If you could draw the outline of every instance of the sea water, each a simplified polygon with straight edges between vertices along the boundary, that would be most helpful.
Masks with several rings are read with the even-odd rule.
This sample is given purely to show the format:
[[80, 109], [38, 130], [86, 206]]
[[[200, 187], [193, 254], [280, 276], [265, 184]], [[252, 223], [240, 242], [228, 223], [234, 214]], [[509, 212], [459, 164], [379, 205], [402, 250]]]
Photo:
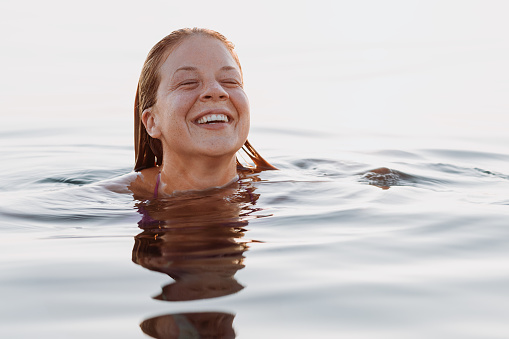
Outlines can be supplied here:
[[368, 143], [354, 148], [356, 138], [324, 133], [254, 127], [251, 134], [252, 144], [280, 170], [249, 175], [227, 188], [151, 201], [136, 201], [130, 194], [114, 193], [106, 184], [133, 169], [129, 126], [105, 127], [82, 124], [75, 126], [3, 128], [0, 138], [4, 179], [1, 183], [0, 329], [2, 338], [141, 338], [145, 337], [234, 338], [504, 338], [508, 335], [509, 225], [509, 152], [455, 148], [413, 148], [412, 139], [399, 138], [400, 148], [387, 148]]
[[[508, 113], [509, 74], [508, 5], [503, 1], [313, 1], [240, 3], [231, 1], [154, 1], [149, 4], [132, 1], [49, 1], [1, 1], [0, 162], [0, 338], [16, 339], [37, 338], [281, 338], [500, 339], [509, 337], [509, 160]], [[136, 201], [130, 194], [116, 193], [111, 184], [132, 171], [134, 163], [132, 109], [137, 81], [147, 51], [173, 29], [196, 26], [216, 29], [233, 41], [242, 62], [246, 89], [251, 105], [250, 143], [279, 170], [253, 174], [226, 188], [153, 201]]]

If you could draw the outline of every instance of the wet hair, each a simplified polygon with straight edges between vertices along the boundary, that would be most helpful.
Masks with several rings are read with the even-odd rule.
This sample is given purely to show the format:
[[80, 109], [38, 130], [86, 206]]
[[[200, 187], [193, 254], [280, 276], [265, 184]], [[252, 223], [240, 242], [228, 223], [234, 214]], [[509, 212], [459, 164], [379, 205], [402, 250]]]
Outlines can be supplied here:
[[[163, 149], [160, 140], [153, 138], [148, 134], [144, 125], [142, 122], [141, 117], [144, 110], [151, 107], [156, 104], [157, 92], [160, 81], [160, 75], [159, 70], [162, 64], [174, 49], [187, 38], [198, 35], [204, 35], [221, 41], [228, 50], [239, 67], [242, 77], [242, 71], [239, 59], [234, 49], [234, 45], [221, 34], [213, 30], [200, 28], [184, 28], [172, 32], [157, 43], [150, 51], [143, 66], [138, 84], [135, 100], [134, 111], [135, 171], [139, 171], [162, 164], [163, 156]], [[247, 140], [242, 148], [256, 166], [254, 167], [248, 165], [244, 166], [237, 160], [238, 169], [260, 170], [275, 169], [272, 165], [262, 158]]]

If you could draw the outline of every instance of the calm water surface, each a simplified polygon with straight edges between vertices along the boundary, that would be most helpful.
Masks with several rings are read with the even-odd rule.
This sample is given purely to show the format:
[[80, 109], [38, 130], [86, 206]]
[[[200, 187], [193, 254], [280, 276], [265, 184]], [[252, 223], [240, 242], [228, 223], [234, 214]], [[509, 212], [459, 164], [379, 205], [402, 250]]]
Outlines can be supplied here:
[[[507, 1], [444, 0], [436, 1], [295, 1], [290, 8], [286, 2], [259, 1], [255, 4], [219, 0], [211, 1], [97, 1], [1, 1], [0, 52], [0, 157], [3, 165], [0, 181], [0, 338], [16, 339], [39, 338], [237, 338], [464, 339], [509, 339], [509, 138], [507, 133], [509, 105], [509, 26]], [[135, 201], [131, 195], [109, 191], [113, 180], [132, 171], [132, 104], [142, 62], [154, 43], [174, 29], [195, 26], [219, 30], [234, 42], [242, 63], [251, 105], [253, 127], [249, 140], [279, 171], [263, 172], [224, 189], [154, 201]]]
[[490, 151], [490, 146], [473, 151], [462, 148], [412, 148], [410, 139], [399, 139], [400, 148], [379, 148], [377, 142], [358, 149], [349, 148], [349, 139], [334, 135], [255, 128], [252, 135], [253, 144], [281, 170], [251, 175], [230, 187], [155, 201], [135, 201], [131, 195], [111, 192], [103, 182], [130, 172], [132, 163], [131, 135], [119, 127], [118, 133], [81, 125], [75, 127], [3, 128], [0, 138], [4, 177], [0, 184], [1, 266], [0, 287], [0, 337], [5, 338], [234, 338], [508, 338], [509, 268], [509, 153]]

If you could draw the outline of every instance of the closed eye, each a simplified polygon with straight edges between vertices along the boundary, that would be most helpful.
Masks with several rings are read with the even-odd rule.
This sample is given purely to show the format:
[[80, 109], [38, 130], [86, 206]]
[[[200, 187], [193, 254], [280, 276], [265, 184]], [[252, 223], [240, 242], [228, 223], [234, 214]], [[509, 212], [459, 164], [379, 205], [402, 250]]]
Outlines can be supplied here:
[[225, 86], [230, 87], [234, 87], [241, 86], [241, 84], [238, 80], [234, 79], [225, 79], [220, 82]]
[[196, 80], [186, 80], [178, 84], [178, 86], [191, 87], [197, 86], [199, 82]]

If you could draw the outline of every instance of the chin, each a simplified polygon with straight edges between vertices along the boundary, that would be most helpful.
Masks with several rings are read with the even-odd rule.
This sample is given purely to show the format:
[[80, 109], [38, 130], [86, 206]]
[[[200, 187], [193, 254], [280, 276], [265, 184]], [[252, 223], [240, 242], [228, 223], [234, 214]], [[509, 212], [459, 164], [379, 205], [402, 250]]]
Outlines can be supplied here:
[[239, 149], [241, 148], [244, 143], [233, 143], [229, 140], [225, 142], [219, 142], [215, 141], [207, 144], [206, 146], [202, 148], [200, 153], [209, 156], [216, 157], [229, 156], [234, 156]]
[[203, 151], [202, 154], [207, 156], [214, 157], [220, 157], [231, 156], [235, 156], [236, 152], [241, 148], [237, 149], [208, 149]]

